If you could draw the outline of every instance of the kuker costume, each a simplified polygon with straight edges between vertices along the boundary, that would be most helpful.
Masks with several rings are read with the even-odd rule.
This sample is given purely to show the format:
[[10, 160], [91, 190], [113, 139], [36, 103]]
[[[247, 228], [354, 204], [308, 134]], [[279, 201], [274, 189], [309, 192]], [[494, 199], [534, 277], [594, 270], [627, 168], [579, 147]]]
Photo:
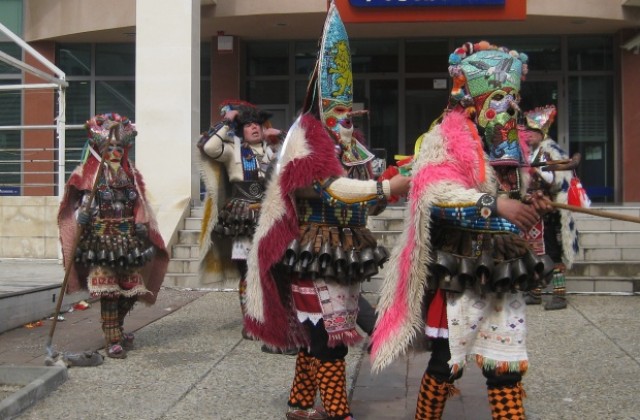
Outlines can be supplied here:
[[[124, 318], [138, 299], [150, 305], [155, 302], [166, 272], [169, 258], [152, 211], [145, 196], [145, 186], [141, 175], [128, 159], [128, 153], [137, 133], [131, 121], [117, 114], [102, 114], [91, 118], [86, 124], [89, 137], [83, 162], [74, 170], [66, 184], [64, 197], [59, 210], [58, 219], [65, 267], [72, 263], [66, 292], [71, 293], [81, 290], [88, 290], [92, 296], [100, 298], [102, 327], [107, 345], [107, 356], [121, 358], [126, 357], [126, 349], [132, 347], [133, 335], [123, 333]], [[96, 194], [92, 203], [88, 203], [96, 177], [99, 177]], [[79, 228], [83, 230], [77, 248], [73, 250], [73, 244]], [[100, 165], [103, 155], [104, 163]]]
[[[366, 228], [367, 216], [373, 209], [382, 210], [390, 193], [389, 181], [377, 182], [370, 179], [372, 154], [353, 137], [351, 59], [346, 31], [336, 8], [332, 2], [325, 23], [317, 64], [311, 79], [302, 112], [288, 132], [273, 175], [269, 182], [253, 244], [248, 259], [246, 328], [252, 334], [271, 346], [282, 348], [295, 346], [301, 348], [296, 361], [296, 371], [289, 399], [288, 419], [315, 418], [348, 419], [351, 415], [347, 399], [344, 357], [347, 353], [347, 346], [362, 339], [356, 329], [360, 283], [373, 276], [387, 259], [386, 249], [378, 246], [370, 231]], [[318, 389], [326, 415], [312, 408]]]
[[[453, 381], [460, 377], [467, 360], [475, 360], [487, 378], [489, 397], [494, 418], [523, 419], [521, 375], [527, 370], [525, 304], [521, 293], [544, 282], [552, 267], [533, 253], [515, 225], [495, 214], [498, 195], [521, 200], [528, 189], [516, 124], [521, 77], [526, 74], [526, 55], [483, 42], [466, 43], [449, 56], [449, 69], [453, 82], [449, 105], [441, 121], [425, 134], [413, 166], [413, 176], [408, 205], [409, 216], [406, 220], [402, 235], [393, 251], [383, 286], [371, 353], [374, 371], [380, 371], [405, 351], [417, 334], [422, 331], [433, 340], [433, 352], [421, 383], [415, 419], [440, 418], [448, 396], [454, 393]], [[427, 306], [427, 320], [421, 316], [425, 302]]]

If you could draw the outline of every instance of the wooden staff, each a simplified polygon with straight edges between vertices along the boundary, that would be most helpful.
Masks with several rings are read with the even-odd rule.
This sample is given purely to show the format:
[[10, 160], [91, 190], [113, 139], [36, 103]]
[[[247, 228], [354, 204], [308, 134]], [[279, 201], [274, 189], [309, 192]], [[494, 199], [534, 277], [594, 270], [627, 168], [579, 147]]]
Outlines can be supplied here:
[[567, 210], [574, 212], [589, 214], [591, 215], [630, 222], [635, 223], [640, 223], [640, 217], [626, 215], [588, 208], [585, 208], [571, 205], [553, 202], [550, 202], [551, 205], [556, 208]]
[[567, 164], [572, 162], [572, 160], [570, 159], [565, 159], [561, 160], [557, 160], [543, 161], [530, 163], [529, 165], [524, 165], [526, 166], [535, 167], [550, 166], [548, 165]]

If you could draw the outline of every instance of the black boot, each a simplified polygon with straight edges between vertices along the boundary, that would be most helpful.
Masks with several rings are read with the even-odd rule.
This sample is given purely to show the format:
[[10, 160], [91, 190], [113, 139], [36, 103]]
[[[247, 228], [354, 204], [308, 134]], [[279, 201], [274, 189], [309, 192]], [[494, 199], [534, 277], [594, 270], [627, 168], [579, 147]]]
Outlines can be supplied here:
[[528, 305], [532, 305], [541, 304], [542, 299], [541, 296], [541, 290], [540, 288], [536, 288], [526, 293], [525, 294], [524, 299], [526, 304]]

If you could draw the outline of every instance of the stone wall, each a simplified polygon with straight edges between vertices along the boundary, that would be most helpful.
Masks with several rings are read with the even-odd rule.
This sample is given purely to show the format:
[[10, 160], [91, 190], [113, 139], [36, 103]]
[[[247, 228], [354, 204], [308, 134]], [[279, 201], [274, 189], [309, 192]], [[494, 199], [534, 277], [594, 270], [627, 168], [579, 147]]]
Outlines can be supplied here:
[[59, 245], [57, 219], [57, 213], [59, 205], [59, 198], [55, 196], [9, 196], [0, 198], [0, 258], [23, 258], [46, 259], [57, 259]]

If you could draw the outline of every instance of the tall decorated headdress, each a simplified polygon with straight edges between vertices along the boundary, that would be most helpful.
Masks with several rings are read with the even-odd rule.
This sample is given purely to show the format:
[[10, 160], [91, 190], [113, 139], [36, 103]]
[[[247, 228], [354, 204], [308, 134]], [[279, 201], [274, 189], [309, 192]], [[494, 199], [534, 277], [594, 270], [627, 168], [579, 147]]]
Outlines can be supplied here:
[[88, 136], [88, 140], [89, 150], [94, 150], [102, 153], [113, 137], [118, 138], [124, 149], [127, 150], [133, 145], [137, 132], [134, 125], [129, 118], [120, 115], [116, 113], [105, 113], [96, 115], [88, 120], [85, 124]]
[[337, 130], [337, 120], [331, 116], [331, 111], [339, 106], [351, 110], [353, 102], [353, 83], [351, 63], [351, 55], [347, 33], [336, 6], [332, 1], [329, 8], [322, 35], [317, 66], [319, 71], [317, 80], [319, 96], [320, 116], [325, 126], [333, 131]]
[[509, 163], [521, 160], [517, 126], [513, 113], [518, 107], [520, 84], [528, 72], [527, 55], [514, 50], [494, 45], [486, 41], [475, 43], [467, 42], [453, 52], [449, 58], [449, 72], [453, 80], [453, 84], [450, 97], [450, 107], [461, 105], [473, 117], [477, 124], [484, 132], [491, 161]]
[[527, 128], [540, 131], [544, 137], [546, 137], [551, 126], [554, 122], [557, 111], [555, 105], [546, 105], [548, 106], [535, 108], [535, 109], [524, 113]]
[[345, 27], [335, 4], [331, 0], [319, 45], [319, 51], [315, 67], [310, 79], [302, 109], [302, 114], [311, 113], [318, 117], [337, 143], [342, 162], [346, 166], [353, 166], [371, 161], [375, 156], [353, 137], [352, 117], [366, 113], [366, 111], [353, 112], [353, 81], [351, 63], [351, 55], [348, 37]]

